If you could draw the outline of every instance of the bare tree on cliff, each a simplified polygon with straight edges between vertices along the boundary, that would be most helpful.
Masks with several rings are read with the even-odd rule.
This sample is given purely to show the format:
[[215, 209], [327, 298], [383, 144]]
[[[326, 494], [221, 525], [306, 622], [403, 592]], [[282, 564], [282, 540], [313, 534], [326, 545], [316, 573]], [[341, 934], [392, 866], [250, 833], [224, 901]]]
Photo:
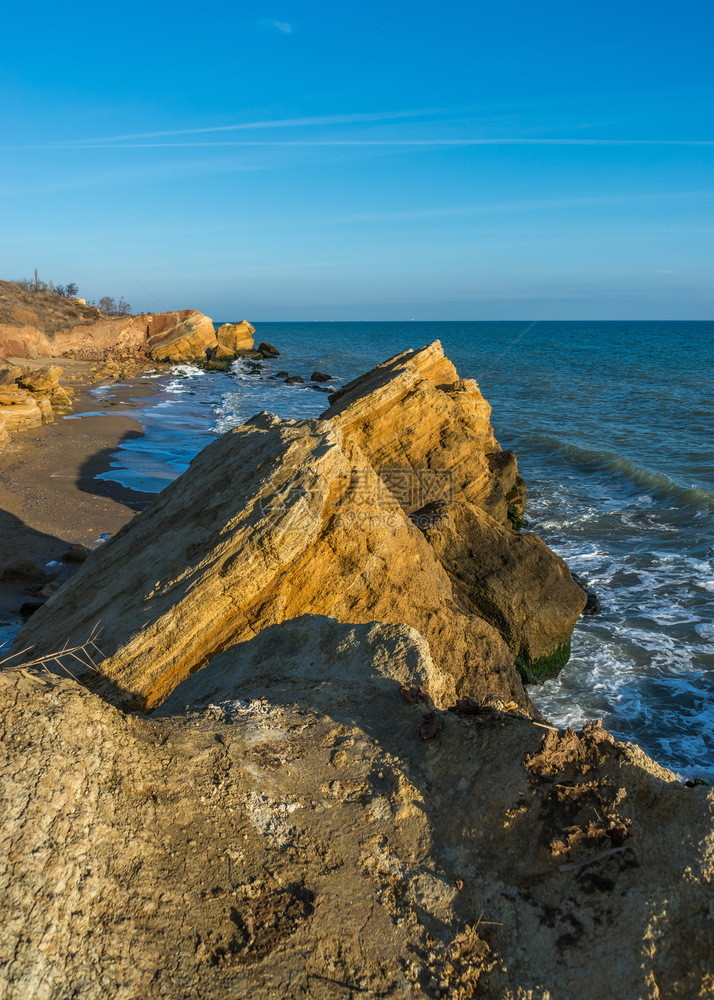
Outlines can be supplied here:
[[131, 307], [122, 296], [117, 304], [113, 297], [105, 296], [99, 299], [98, 306], [99, 310], [109, 316], [116, 316], [127, 315], [131, 313]]

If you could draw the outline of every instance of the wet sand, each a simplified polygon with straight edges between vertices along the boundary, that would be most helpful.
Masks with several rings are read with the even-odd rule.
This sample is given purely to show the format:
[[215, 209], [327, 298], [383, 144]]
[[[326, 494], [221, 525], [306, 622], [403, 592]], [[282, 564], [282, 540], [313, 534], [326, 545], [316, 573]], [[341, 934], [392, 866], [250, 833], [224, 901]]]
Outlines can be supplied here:
[[[110, 468], [110, 455], [128, 436], [141, 436], [144, 430], [138, 421], [122, 415], [80, 415], [84, 412], [109, 409], [128, 397], [152, 396], [158, 393], [159, 384], [138, 377], [103, 395], [100, 402], [88, 392], [92, 385], [86, 365], [75, 361], [73, 368], [81, 387], [74, 382], [76, 393], [73, 414], [38, 428], [18, 433], [6, 447], [0, 450], [0, 570], [17, 559], [28, 559], [41, 565], [60, 557], [70, 544], [77, 543], [93, 548], [102, 534], [116, 532], [153, 498], [153, 494], [138, 493], [96, 477]], [[16, 617], [22, 603], [28, 599], [19, 586], [0, 584], [0, 618]]]

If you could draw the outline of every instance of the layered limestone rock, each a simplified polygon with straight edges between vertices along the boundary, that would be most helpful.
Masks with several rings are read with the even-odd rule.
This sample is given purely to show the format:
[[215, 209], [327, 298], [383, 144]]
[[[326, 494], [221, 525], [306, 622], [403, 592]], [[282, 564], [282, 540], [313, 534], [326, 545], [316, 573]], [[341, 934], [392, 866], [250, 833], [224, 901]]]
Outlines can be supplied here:
[[363, 450], [385, 484], [424, 533], [451, 578], [461, 605], [497, 628], [513, 652], [523, 678], [531, 682], [557, 673], [568, 659], [573, 626], [585, 606], [586, 596], [573, 580], [565, 563], [534, 535], [520, 536], [510, 528], [521, 525], [525, 504], [525, 488], [513, 452], [500, 450], [490, 423], [491, 409], [474, 380], [460, 380], [454, 366], [445, 356], [438, 340], [420, 350], [403, 352], [330, 395], [330, 407], [322, 415], [341, 428], [346, 443], [354, 442]]
[[321, 416], [335, 422], [342, 430], [346, 440], [355, 442], [364, 452], [408, 513], [414, 513], [427, 503], [437, 500], [465, 500], [482, 508], [500, 523], [507, 524], [509, 503], [522, 511], [526, 490], [518, 474], [514, 454], [501, 451], [490, 423], [491, 408], [473, 379], [462, 380], [450, 360], [445, 357], [439, 340], [419, 350], [403, 352], [330, 395], [330, 406]]
[[206, 316], [196, 311], [188, 310], [183, 312], [159, 314], [148, 317], [147, 332], [147, 352], [154, 360], [162, 362], [182, 363], [197, 360], [205, 360], [209, 352], [215, 349], [217, 341], [213, 322]]
[[34, 327], [0, 324], [0, 355], [11, 357], [33, 359], [47, 357], [73, 356], [88, 359], [103, 359], [108, 351], [117, 356], [140, 353], [156, 360], [178, 363], [205, 359], [208, 351], [215, 349], [218, 343], [212, 321], [205, 315], [193, 309], [174, 312], [114, 317], [104, 317], [95, 321], [47, 333]]
[[5, 363], [0, 368], [0, 419], [4, 433], [0, 433], [0, 446], [9, 443], [11, 433], [35, 427], [53, 420], [55, 415], [69, 412], [71, 408], [71, 399], [69, 393], [58, 381], [62, 373], [62, 369], [56, 366], [48, 366], [34, 370]]
[[419, 696], [420, 687], [438, 685], [438, 666], [423, 637], [405, 626], [347, 625], [307, 616], [270, 627], [252, 640], [232, 646], [180, 686], [152, 720], [126, 716], [69, 678], [29, 667], [0, 671], [0, 942], [0, 991], [6, 1000], [67, 996], [129, 1000], [174, 997], [336, 1000], [345, 996], [511, 1000], [630, 998], [696, 1000], [712, 995], [713, 923], [708, 917], [712, 871], [711, 789], [686, 787], [636, 749], [591, 726], [581, 733], [545, 730], [516, 713], [464, 702], [459, 712], [434, 712]]
[[425, 636], [441, 669], [451, 676], [458, 695], [494, 695], [529, 707], [519, 675], [529, 681], [564, 665], [573, 625], [585, 604], [585, 593], [574, 583], [565, 564], [534, 536], [520, 536], [507, 526], [511, 490], [521, 489], [514, 456], [500, 451], [489, 421], [490, 409], [474, 383], [461, 382], [437, 343], [393, 359], [333, 396], [326, 420], [293, 422], [262, 415], [219, 439], [196, 458], [188, 471], [91, 559], [87, 568], [32, 618], [16, 641], [46, 654], [60, 642], [81, 643], [97, 622], [101, 626], [102, 676], [111, 682], [114, 702], [151, 707], [161, 702], [178, 683], [228, 644], [244, 640], [268, 625], [306, 613], [328, 614], [344, 622], [382, 621], [412, 625]]
[[516, 666], [526, 682], [536, 682], [558, 673], [568, 659], [573, 628], [585, 605], [586, 595], [574, 582], [567, 565], [535, 533], [518, 534], [498, 523], [479, 507], [465, 502], [436, 502], [423, 507], [416, 521], [441, 563], [450, 575], [460, 603], [492, 624], [500, 633], [516, 657]]
[[217, 346], [213, 356], [218, 359], [235, 358], [247, 352], [252, 352], [254, 345], [254, 337], [255, 329], [247, 320], [234, 324], [227, 323], [220, 326], [216, 332]]
[[80, 677], [116, 703], [150, 708], [160, 703], [182, 680], [226, 646], [250, 638], [267, 626], [307, 613], [328, 615], [342, 622], [361, 623], [377, 621], [411, 625], [425, 637], [435, 660], [459, 694], [476, 696], [492, 693], [527, 708], [529, 704], [514, 666], [513, 655], [495, 628], [477, 616], [465, 613], [454, 600], [451, 582], [422, 533], [415, 527], [354, 443], [344, 451], [340, 430], [329, 421], [283, 421], [264, 413], [215, 441], [196, 457], [188, 470], [137, 517], [92, 555], [75, 577], [35, 613], [19, 634], [14, 649], [31, 647], [38, 656], [86, 640], [96, 624], [100, 628], [98, 674], [84, 669]]

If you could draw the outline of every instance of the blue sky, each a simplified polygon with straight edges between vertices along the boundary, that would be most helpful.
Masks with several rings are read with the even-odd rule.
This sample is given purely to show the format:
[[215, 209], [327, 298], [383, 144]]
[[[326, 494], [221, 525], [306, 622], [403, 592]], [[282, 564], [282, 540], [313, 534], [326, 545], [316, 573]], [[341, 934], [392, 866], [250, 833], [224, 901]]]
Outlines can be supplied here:
[[4, 15], [1, 65], [0, 277], [21, 277], [37, 266], [44, 277], [77, 282], [84, 296], [123, 295], [138, 309], [194, 307], [218, 319], [529, 319], [552, 304], [551, 319], [714, 319], [714, 79], [711, 54], [714, 8], [710, 1], [577, 4], [557, 0], [480, 2], [234, 3], [173, 4], [166, 12], [143, 3], [55, 5], [39, 1], [29, 9], [14, 5]]

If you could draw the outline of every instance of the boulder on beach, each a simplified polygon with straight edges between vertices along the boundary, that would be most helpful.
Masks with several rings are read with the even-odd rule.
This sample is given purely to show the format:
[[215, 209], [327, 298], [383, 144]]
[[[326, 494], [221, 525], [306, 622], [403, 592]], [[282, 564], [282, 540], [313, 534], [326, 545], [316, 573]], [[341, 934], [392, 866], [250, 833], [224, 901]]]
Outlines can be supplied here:
[[46, 573], [44, 569], [30, 560], [24, 559], [19, 559], [5, 566], [0, 575], [0, 583], [28, 583], [40, 581], [46, 579]]
[[255, 329], [247, 320], [234, 324], [227, 323], [220, 326], [216, 332], [217, 346], [216, 357], [235, 357], [244, 352], [253, 350]]
[[58, 383], [63, 369], [53, 365], [35, 368], [27, 366], [15, 366], [6, 364], [0, 372], [0, 416], [4, 433], [0, 435], [0, 446], [9, 442], [11, 433], [33, 428], [52, 421], [56, 415], [71, 412], [72, 404], [70, 392]]
[[208, 351], [214, 349], [217, 343], [216, 333], [212, 322], [207, 316], [193, 310], [187, 310], [183, 312], [159, 314], [148, 317], [146, 351], [152, 359], [159, 362], [183, 363], [206, 359]]

